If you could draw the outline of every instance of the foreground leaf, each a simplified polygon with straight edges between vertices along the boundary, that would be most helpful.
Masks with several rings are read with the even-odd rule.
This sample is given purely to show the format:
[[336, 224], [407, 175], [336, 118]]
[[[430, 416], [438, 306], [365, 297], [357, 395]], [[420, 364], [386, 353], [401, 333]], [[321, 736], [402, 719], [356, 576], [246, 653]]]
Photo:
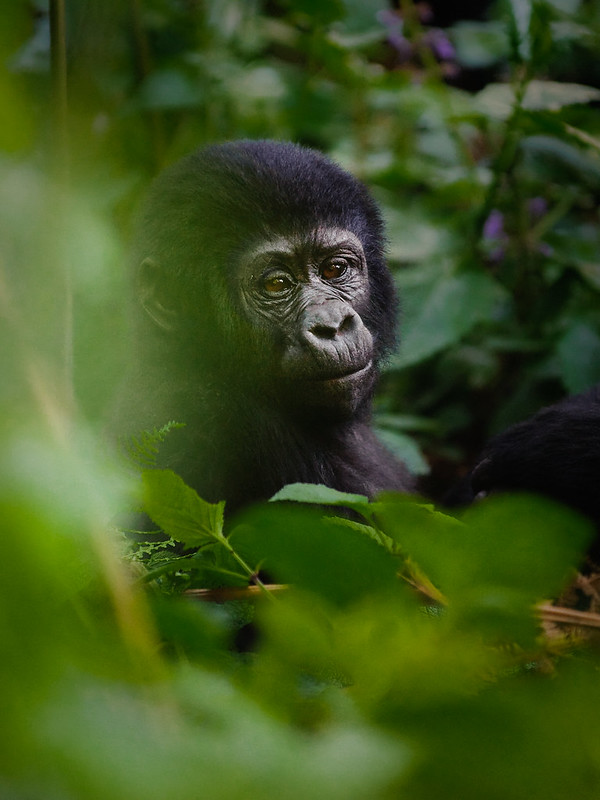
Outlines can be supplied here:
[[151, 518], [167, 535], [191, 548], [200, 546], [216, 540], [221, 540], [223, 535], [223, 519], [224, 503], [212, 504], [202, 500], [192, 488], [186, 485], [182, 479], [170, 470], [147, 470], [142, 475], [144, 508]]

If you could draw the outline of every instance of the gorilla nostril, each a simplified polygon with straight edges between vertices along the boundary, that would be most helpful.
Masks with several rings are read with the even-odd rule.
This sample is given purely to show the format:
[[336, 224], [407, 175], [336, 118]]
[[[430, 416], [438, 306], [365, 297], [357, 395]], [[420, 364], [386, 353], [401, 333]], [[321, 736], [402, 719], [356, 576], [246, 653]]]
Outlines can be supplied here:
[[314, 336], [320, 339], [333, 339], [336, 335], [338, 331], [337, 327], [333, 325], [328, 325], [320, 323], [311, 326], [310, 331]]
[[340, 321], [336, 320], [319, 321], [310, 326], [309, 332], [319, 339], [334, 339], [336, 335], [348, 333], [354, 329], [355, 325], [355, 318], [353, 314], [347, 314]]
[[355, 322], [356, 322], [354, 314], [348, 314], [342, 321], [341, 325], [339, 327], [339, 332], [348, 332], [352, 331], [355, 327]]

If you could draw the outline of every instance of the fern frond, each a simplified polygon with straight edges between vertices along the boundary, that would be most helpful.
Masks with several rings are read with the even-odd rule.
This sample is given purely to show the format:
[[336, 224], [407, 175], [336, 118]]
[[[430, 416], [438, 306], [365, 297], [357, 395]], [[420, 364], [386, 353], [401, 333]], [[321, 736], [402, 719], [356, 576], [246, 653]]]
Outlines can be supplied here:
[[136, 435], [132, 435], [127, 437], [122, 437], [119, 441], [121, 450], [127, 459], [136, 465], [143, 469], [155, 467], [160, 446], [171, 431], [185, 426], [185, 424], [173, 421], [169, 421], [164, 426], [150, 430], [145, 430]]

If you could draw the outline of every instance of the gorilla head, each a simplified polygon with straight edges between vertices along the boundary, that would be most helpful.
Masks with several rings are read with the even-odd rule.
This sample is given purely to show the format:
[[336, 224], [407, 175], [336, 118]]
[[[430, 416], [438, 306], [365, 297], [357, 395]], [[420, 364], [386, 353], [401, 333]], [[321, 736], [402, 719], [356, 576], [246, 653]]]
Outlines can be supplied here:
[[208, 147], [181, 160], [156, 179], [138, 221], [134, 243], [134, 264], [139, 302], [136, 317], [136, 347], [130, 375], [121, 394], [116, 423], [119, 432], [139, 430], [174, 419], [187, 424], [165, 459], [208, 499], [227, 499], [236, 503], [266, 497], [286, 483], [300, 480], [325, 483], [343, 490], [368, 492], [407, 486], [404, 471], [376, 441], [368, 425], [373, 390], [381, 357], [392, 347], [395, 337], [396, 301], [392, 280], [384, 261], [382, 221], [374, 201], [361, 183], [317, 152], [290, 144], [265, 141], [243, 141]]

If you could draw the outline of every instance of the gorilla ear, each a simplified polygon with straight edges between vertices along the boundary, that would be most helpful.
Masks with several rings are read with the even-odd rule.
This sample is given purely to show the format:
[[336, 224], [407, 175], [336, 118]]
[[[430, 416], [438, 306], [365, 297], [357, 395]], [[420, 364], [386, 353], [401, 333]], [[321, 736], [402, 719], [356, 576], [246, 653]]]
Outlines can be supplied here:
[[176, 302], [166, 276], [159, 264], [150, 258], [146, 258], [139, 266], [137, 276], [137, 291], [140, 302], [149, 317], [161, 328], [166, 331], [172, 331], [176, 329], [179, 315]]

